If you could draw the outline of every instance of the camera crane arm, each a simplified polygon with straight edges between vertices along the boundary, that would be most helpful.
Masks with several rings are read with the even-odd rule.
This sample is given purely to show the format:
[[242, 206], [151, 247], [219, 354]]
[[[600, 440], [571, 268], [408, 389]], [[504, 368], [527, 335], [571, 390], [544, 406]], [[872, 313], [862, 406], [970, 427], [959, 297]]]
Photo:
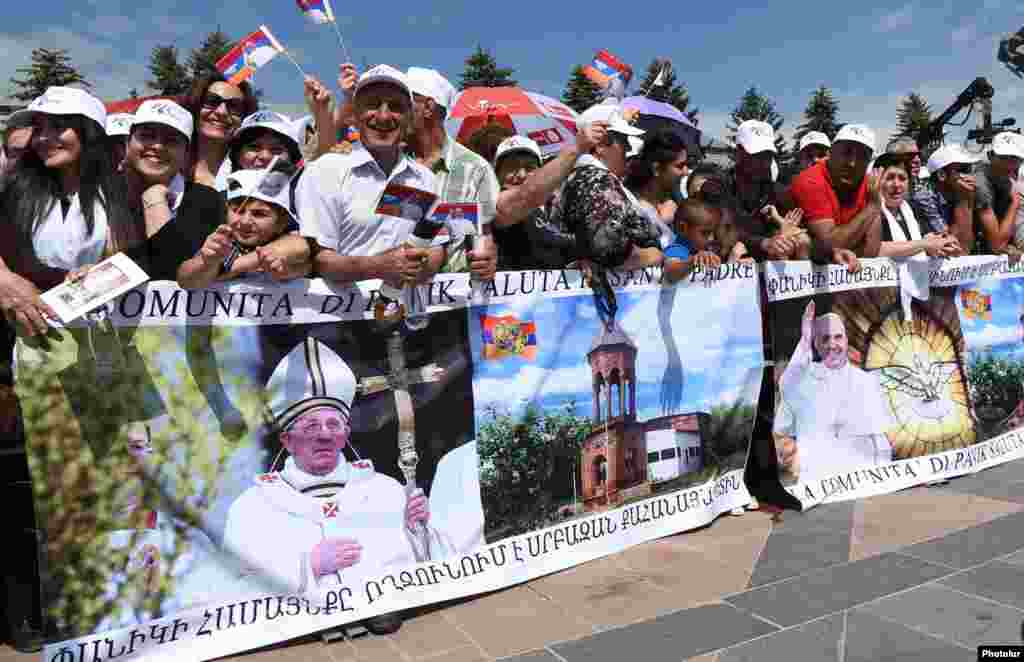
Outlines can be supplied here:
[[[921, 130], [917, 137], [917, 144], [923, 149], [933, 150], [938, 148], [942, 142], [944, 134], [943, 129], [952, 119], [964, 109], [969, 107], [979, 100], [990, 101], [994, 95], [994, 90], [990, 83], [983, 77], [979, 77], [972, 82], [943, 113], [930, 122], [928, 126]], [[982, 134], [992, 134], [992, 129], [990, 104], [986, 104], [986, 111], [984, 119], [984, 129], [980, 129]], [[979, 142], [983, 142], [984, 136], [979, 135]], [[992, 135], [988, 135], [989, 141]]]

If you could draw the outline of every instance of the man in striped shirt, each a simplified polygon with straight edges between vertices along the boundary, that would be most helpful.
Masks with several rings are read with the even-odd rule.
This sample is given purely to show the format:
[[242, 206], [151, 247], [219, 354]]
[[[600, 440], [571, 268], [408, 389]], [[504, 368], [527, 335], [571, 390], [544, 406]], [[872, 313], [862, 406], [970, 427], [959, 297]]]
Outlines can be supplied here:
[[412, 67], [407, 71], [406, 78], [413, 93], [414, 105], [414, 130], [408, 145], [416, 161], [433, 172], [436, 184], [435, 191], [442, 203], [479, 203], [480, 224], [483, 230], [483, 237], [474, 237], [473, 251], [466, 251], [465, 236], [477, 232], [471, 223], [457, 224], [449, 228], [452, 238], [443, 272], [471, 272], [476, 279], [487, 280], [493, 278], [497, 265], [497, 251], [491, 232], [491, 223], [495, 217], [499, 186], [496, 176], [488, 162], [447, 135], [444, 122], [454, 102], [455, 89], [441, 74], [431, 69]]

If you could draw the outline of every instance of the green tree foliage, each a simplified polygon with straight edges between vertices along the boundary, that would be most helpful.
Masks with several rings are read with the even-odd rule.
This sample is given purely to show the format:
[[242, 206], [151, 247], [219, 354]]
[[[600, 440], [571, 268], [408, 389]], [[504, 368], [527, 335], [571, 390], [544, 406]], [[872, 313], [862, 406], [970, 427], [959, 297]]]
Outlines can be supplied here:
[[[696, 125], [699, 121], [699, 109], [690, 107], [690, 97], [685, 84], [676, 84], [676, 76], [670, 60], [663, 58], [656, 58], [649, 65], [644, 79], [640, 85], [638, 94], [652, 99], [670, 104], [674, 106]], [[664, 69], [664, 73], [659, 85], [655, 86], [659, 75]]]
[[16, 91], [12, 96], [19, 101], [28, 102], [44, 94], [47, 88], [54, 86], [67, 86], [78, 85], [91, 90], [91, 85], [72, 64], [67, 49], [55, 49], [37, 48], [32, 51], [30, 65], [16, 69], [20, 77], [11, 79], [11, 83], [16, 87]]
[[573, 71], [561, 98], [562, 102], [577, 112], [581, 113], [592, 106], [600, 102], [603, 95], [602, 89], [587, 77], [582, 66], [576, 66]]
[[1024, 362], [1019, 361], [986, 353], [972, 359], [967, 370], [967, 378], [970, 397], [977, 415], [984, 425], [994, 425], [1009, 416], [1024, 395]]
[[478, 44], [476, 51], [465, 61], [465, 67], [460, 79], [459, 89], [462, 90], [468, 87], [496, 87], [517, 86], [517, 81], [511, 78], [514, 72], [513, 68], [498, 68], [495, 58]]
[[932, 112], [930, 107], [922, 96], [912, 91], [907, 98], [903, 99], [897, 112], [897, 126], [900, 134], [910, 136], [916, 140], [921, 131], [927, 128], [932, 119]]
[[489, 536], [516, 535], [552, 524], [558, 520], [559, 501], [571, 499], [573, 480], [579, 485], [578, 459], [582, 443], [594, 428], [591, 419], [577, 415], [574, 402], [555, 411], [542, 411], [531, 405], [518, 419], [493, 407], [487, 410], [487, 421], [479, 427], [478, 446], [481, 469], [481, 489]]
[[798, 126], [793, 138], [796, 146], [807, 132], [815, 131], [825, 133], [831, 141], [838, 130], [838, 102], [833, 98], [831, 90], [822, 84], [812, 94], [804, 111], [804, 123]]
[[218, 74], [216, 63], [232, 49], [234, 42], [219, 27], [214, 31], [209, 33], [198, 48], [192, 50], [187, 63], [188, 73], [193, 81], [207, 76]]
[[146, 81], [146, 87], [161, 95], [182, 95], [187, 93], [191, 84], [187, 69], [179, 60], [177, 47], [173, 45], [158, 45], [152, 50], [148, 67], [153, 79]]
[[729, 142], [735, 146], [735, 138], [738, 127], [742, 122], [749, 120], [757, 120], [767, 122], [775, 131], [775, 145], [780, 158], [785, 152], [785, 139], [780, 130], [784, 123], [784, 119], [776, 110], [775, 103], [769, 98], [760, 92], [755, 86], [751, 86], [743, 95], [737, 105], [731, 113], [731, 123], [729, 127]]

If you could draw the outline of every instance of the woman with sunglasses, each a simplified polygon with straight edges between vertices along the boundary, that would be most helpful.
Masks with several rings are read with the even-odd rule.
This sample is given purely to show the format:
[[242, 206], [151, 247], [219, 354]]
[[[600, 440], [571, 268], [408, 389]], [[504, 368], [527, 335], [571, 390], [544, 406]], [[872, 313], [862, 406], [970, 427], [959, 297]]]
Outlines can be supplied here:
[[256, 112], [258, 104], [249, 84], [245, 82], [235, 85], [230, 83], [221, 75], [199, 79], [193, 86], [186, 104], [194, 119], [194, 137], [191, 147], [188, 179], [221, 191], [226, 190], [227, 178], [231, 171], [231, 165], [228, 156], [230, 143], [243, 118]]
[[39, 293], [60, 283], [67, 272], [97, 261], [144, 240], [144, 227], [128, 211], [123, 186], [106, 143], [106, 113], [102, 102], [84, 91], [66, 87], [52, 87], [29, 105], [33, 126], [31, 147], [21, 158], [18, 169], [11, 174], [0, 198], [0, 309], [23, 336], [44, 335], [48, 332], [47, 318], [56, 319], [53, 312], [40, 298]]
[[520, 136], [512, 136], [501, 142], [496, 151], [494, 166], [500, 187], [494, 229], [499, 258], [498, 269], [504, 271], [563, 268], [575, 259], [575, 240], [572, 235], [550, 222], [546, 205], [551, 197], [570, 175], [580, 155], [589, 153], [591, 149], [605, 139], [605, 125], [595, 124], [578, 132], [575, 143], [564, 148], [557, 157], [542, 166], [542, 154], [539, 145], [531, 139]]

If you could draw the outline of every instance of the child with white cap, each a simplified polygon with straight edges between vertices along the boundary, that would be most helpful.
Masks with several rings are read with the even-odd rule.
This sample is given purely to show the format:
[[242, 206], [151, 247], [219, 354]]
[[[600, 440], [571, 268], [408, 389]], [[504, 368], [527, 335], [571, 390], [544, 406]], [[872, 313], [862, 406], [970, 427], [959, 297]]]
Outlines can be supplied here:
[[[289, 258], [271, 255], [260, 249], [298, 228], [298, 219], [291, 210], [290, 197], [290, 182], [293, 171], [288, 163], [262, 170], [242, 170], [228, 176], [227, 207], [227, 223], [221, 225], [207, 237], [199, 251], [179, 268], [177, 278], [181, 286], [190, 289], [206, 287], [215, 281], [235, 278], [254, 272], [284, 273]], [[311, 239], [305, 254], [292, 258], [308, 261], [314, 245]]]

